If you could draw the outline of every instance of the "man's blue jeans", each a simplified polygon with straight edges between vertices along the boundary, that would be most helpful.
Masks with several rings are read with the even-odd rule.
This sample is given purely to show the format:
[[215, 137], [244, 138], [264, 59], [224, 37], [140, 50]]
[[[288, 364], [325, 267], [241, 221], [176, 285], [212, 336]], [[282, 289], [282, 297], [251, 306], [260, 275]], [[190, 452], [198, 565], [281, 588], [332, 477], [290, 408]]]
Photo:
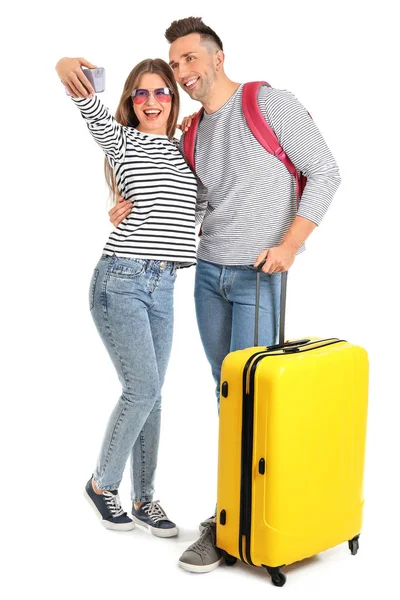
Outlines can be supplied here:
[[[216, 386], [217, 399], [219, 404], [221, 366], [224, 358], [229, 352], [254, 346], [256, 289], [256, 268], [249, 266], [223, 266], [198, 259], [195, 282], [195, 301], [198, 326], [205, 352], [211, 367]], [[279, 328], [281, 273], [270, 275], [261, 272], [259, 330], [258, 345], [271, 345], [277, 342]]]

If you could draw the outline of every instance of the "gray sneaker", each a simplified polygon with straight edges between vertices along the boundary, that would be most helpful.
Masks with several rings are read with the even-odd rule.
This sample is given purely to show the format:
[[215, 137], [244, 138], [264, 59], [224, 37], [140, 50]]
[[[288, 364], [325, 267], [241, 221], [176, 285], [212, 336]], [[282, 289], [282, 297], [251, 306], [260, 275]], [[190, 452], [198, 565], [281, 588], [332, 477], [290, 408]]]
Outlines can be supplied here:
[[221, 551], [215, 546], [216, 540], [216, 526], [213, 520], [204, 526], [203, 531], [199, 539], [190, 546], [181, 556], [178, 565], [185, 570], [196, 573], [205, 573], [216, 569], [223, 559]]
[[216, 516], [214, 515], [199, 524], [199, 532], [202, 533], [205, 527], [210, 523], [215, 523]]

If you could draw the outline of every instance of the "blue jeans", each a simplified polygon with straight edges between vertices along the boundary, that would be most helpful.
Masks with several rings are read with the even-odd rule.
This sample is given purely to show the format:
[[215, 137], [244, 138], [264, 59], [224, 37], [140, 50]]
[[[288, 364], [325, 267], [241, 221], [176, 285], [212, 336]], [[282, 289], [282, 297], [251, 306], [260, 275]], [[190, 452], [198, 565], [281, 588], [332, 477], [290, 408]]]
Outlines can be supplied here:
[[177, 263], [139, 259], [132, 259], [103, 255], [95, 268], [90, 285], [90, 309], [97, 329], [115, 367], [122, 387], [122, 393], [109, 419], [94, 475], [95, 481], [100, 490], [117, 490], [129, 457], [131, 463], [132, 501], [151, 501], [153, 497], [160, 429], [161, 403], [161, 391], [170, 355], [173, 330], [173, 296]]
[[[256, 269], [251, 266], [223, 266], [198, 259], [195, 282], [195, 302], [198, 327], [206, 355], [211, 367], [216, 386], [217, 401], [219, 406], [221, 364], [229, 352], [254, 346], [255, 309], [256, 297]], [[258, 345], [266, 345], [276, 344], [279, 328], [281, 273], [271, 274], [261, 273], [260, 296], [259, 334]]]

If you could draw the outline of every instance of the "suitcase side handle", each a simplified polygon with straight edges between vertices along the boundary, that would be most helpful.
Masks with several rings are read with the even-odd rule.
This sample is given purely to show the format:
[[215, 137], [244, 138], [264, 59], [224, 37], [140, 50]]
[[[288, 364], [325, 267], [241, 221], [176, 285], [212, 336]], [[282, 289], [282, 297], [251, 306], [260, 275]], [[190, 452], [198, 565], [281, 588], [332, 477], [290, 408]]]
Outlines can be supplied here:
[[[287, 284], [287, 279], [288, 271], [281, 272], [281, 282], [280, 305], [279, 339], [279, 344], [274, 346], [274, 350], [285, 345], [284, 340], [285, 322], [286, 306]], [[267, 259], [264, 259], [257, 267], [256, 297], [255, 322], [254, 346], [258, 346], [258, 333], [259, 311], [260, 289], [260, 273]]]

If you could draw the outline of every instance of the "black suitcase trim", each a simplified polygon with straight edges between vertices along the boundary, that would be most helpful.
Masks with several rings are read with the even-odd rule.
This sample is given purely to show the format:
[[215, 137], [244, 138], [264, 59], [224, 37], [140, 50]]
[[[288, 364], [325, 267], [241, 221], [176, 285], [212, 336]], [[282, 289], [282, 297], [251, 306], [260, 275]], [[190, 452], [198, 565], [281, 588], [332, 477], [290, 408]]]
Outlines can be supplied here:
[[[251, 540], [252, 502], [252, 476], [253, 454], [254, 419], [254, 391], [255, 373], [259, 362], [265, 358], [271, 356], [282, 356], [283, 354], [279, 352], [270, 351], [267, 349], [252, 355], [247, 361], [243, 370], [242, 390], [242, 431], [241, 454], [241, 480], [240, 503], [240, 517], [238, 545], [240, 558], [242, 561], [254, 566], [254, 564], [251, 559]], [[330, 338], [330, 340], [322, 340], [310, 342], [302, 345], [297, 349], [293, 347], [290, 351], [303, 353], [331, 345], [346, 341], [347, 340], [335, 339]], [[251, 364], [249, 387], [249, 394], [246, 390], [247, 376]], [[311, 348], [304, 347], [316, 343], [320, 344]], [[243, 546], [243, 538], [245, 538], [245, 552]]]

